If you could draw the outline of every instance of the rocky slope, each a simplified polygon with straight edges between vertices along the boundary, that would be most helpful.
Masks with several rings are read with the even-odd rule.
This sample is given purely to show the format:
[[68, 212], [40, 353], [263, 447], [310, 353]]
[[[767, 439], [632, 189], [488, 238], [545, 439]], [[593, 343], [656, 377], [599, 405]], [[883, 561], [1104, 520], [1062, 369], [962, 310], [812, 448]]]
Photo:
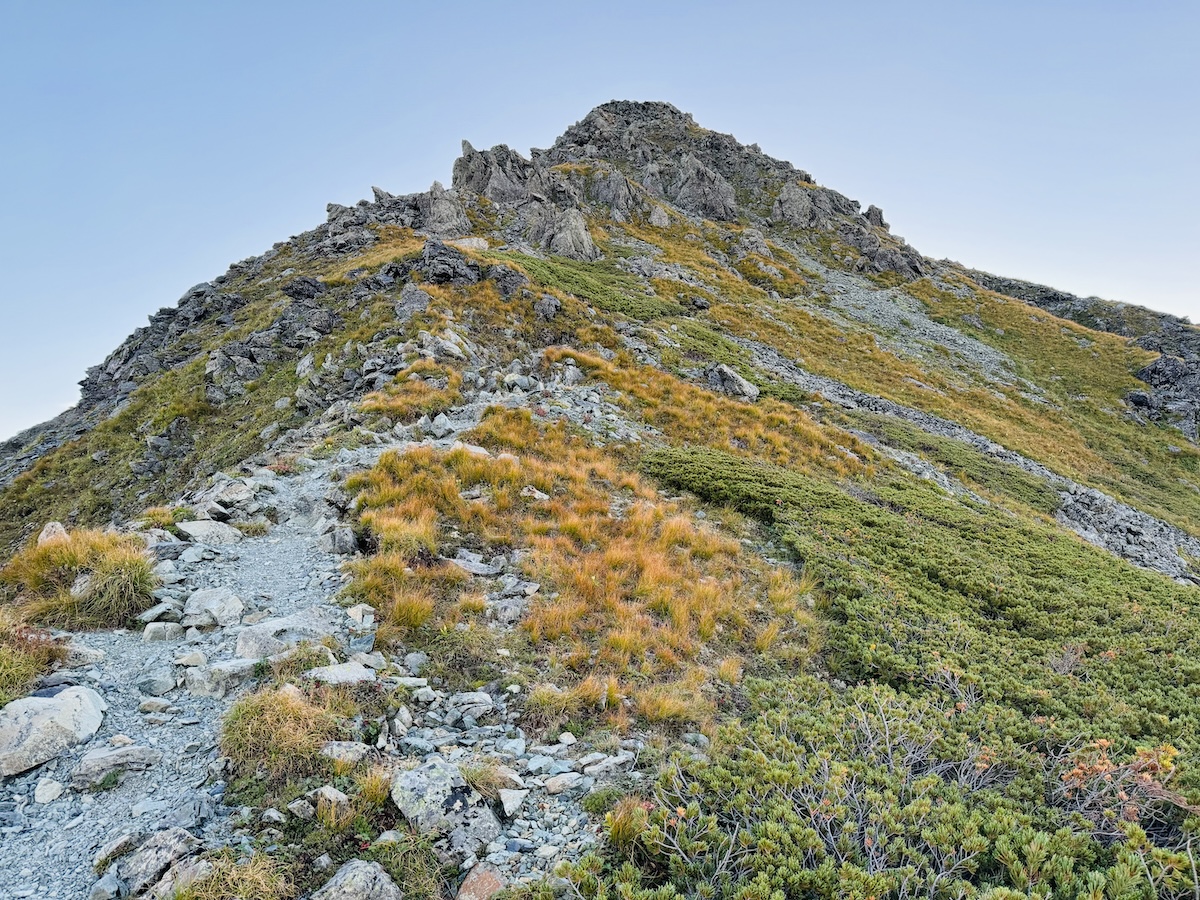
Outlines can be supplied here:
[[[262, 856], [314, 897], [388, 896], [402, 870], [397, 842], [448, 867], [435, 891], [484, 900], [503, 884], [532, 885], [556, 870], [577, 886], [625, 877], [615, 863], [632, 846], [644, 887], [691, 893], [724, 879], [828, 896], [906, 895], [917, 877], [973, 897], [1007, 884], [1001, 844], [926, 847], [919, 835], [1009, 834], [1017, 824], [915, 825], [907, 850], [879, 855], [864, 823], [854, 853], [832, 836], [793, 883], [732, 850], [748, 809], [775, 807], [738, 795], [739, 733], [786, 710], [757, 711], [775, 685], [836, 717], [874, 689], [904, 712], [910, 783], [937, 777], [943, 807], [976, 817], [1014, 814], [1092, 876], [1116, 881], [1144, 837], [1174, 891], [1185, 837], [1198, 737], [1187, 710], [1200, 539], [1199, 359], [1189, 325], [926, 259], [892, 232], [882, 215], [663, 103], [611, 102], [595, 109], [544, 151], [463, 148], [450, 186], [328, 207], [326, 222], [189, 290], [88, 373], [77, 408], [0, 446], [0, 540], [14, 553], [52, 521], [130, 529], [145, 537], [160, 583], [135, 629], [54, 634], [73, 649], [32, 698], [0, 709], [4, 766], [0, 891], [13, 896], [167, 896], [188, 879], [217, 879]], [[282, 784], [238, 768], [226, 723], [247, 698], [320, 698], [328, 681], [359, 693], [320, 769]], [[1150, 835], [1105, 831], [1110, 797], [1060, 791], [1082, 772], [1123, 773], [1150, 792], [1132, 819]], [[360, 807], [370, 773], [384, 772], [389, 800], [368, 816]], [[839, 746], [813, 755], [859, 766], [875, 751]], [[934, 746], [975, 748], [954, 762], [920, 756]], [[49, 716], [73, 716], [67, 739], [45, 737]], [[898, 776], [892, 749], [862, 783]], [[27, 610], [29, 599], [10, 577], [4, 603]], [[730, 787], [703, 788], [710, 757]], [[1099, 746], [1107, 768], [1070, 754]], [[929, 719], [966, 729], [933, 738]], [[504, 786], [487, 795], [481, 764]]]

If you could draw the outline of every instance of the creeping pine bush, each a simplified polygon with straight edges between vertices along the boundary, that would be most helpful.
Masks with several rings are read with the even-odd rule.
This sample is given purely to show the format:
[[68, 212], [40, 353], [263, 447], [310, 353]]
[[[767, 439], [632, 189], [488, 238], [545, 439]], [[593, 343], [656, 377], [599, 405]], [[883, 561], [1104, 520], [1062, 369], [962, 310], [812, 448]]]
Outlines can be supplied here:
[[1048, 772], [1036, 748], [1016, 743], [1008, 732], [1016, 715], [992, 704], [961, 712], [943, 698], [909, 696], [875, 684], [837, 693], [813, 678], [748, 684], [751, 710], [744, 723], [725, 726], [708, 758], [675, 758], [647, 799], [629, 798], [607, 815], [610, 855], [590, 857], [563, 872], [587, 900], [611, 896], [664, 900], [675, 897], [792, 898], [976, 897], [1111, 898], [1191, 897], [1196, 885], [1188, 853], [1155, 848], [1139, 825], [1126, 821], [1118, 843], [1097, 837], [1086, 820], [1053, 801], [1054, 772]]
[[66, 628], [104, 628], [128, 625], [152, 603], [152, 591], [158, 586], [140, 537], [82, 529], [70, 533], [67, 537], [24, 548], [0, 571], [0, 581], [26, 618], [34, 622]]

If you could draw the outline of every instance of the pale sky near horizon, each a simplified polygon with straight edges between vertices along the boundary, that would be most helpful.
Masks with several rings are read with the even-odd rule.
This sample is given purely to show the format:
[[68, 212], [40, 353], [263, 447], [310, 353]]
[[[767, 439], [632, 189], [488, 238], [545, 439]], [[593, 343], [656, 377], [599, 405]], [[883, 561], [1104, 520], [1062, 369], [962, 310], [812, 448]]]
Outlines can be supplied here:
[[186, 288], [323, 221], [326, 202], [354, 203], [377, 185], [397, 194], [426, 189], [434, 179], [447, 183], [463, 137], [478, 146], [544, 147], [594, 106], [610, 99], [666, 100], [693, 114], [700, 125], [752, 142], [856, 200], [881, 206], [893, 229], [922, 252], [1002, 274], [1200, 318], [1196, 247], [1200, 234], [1200, 126], [1196, 96], [1200, 83], [1200, 3], [1192, 2], [861, 2], [853, 4], [660, 2], [403, 4], [363, 0], [177, 3], [0, 2], [0, 439], [53, 416], [78, 400], [77, 381], [158, 308], [174, 304]]

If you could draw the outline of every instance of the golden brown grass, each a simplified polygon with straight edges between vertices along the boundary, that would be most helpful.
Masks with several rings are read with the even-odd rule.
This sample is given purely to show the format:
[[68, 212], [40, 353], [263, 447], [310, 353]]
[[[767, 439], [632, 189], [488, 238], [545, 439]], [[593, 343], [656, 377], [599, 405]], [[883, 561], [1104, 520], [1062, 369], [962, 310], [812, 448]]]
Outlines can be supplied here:
[[210, 859], [213, 869], [209, 874], [184, 887], [174, 895], [175, 900], [288, 900], [296, 896], [296, 891], [283, 865], [262, 853], [255, 853], [244, 861], [237, 861], [230, 852]]
[[262, 772], [274, 783], [314, 774], [325, 764], [319, 751], [324, 743], [339, 737], [341, 720], [355, 714], [354, 705], [341, 692], [322, 686], [312, 686], [303, 690], [293, 685], [285, 684], [260, 690], [237, 701], [225, 716], [220, 742], [222, 753], [230, 759], [235, 771], [242, 776]]
[[376, 767], [355, 777], [357, 791], [353, 798], [356, 812], [369, 818], [372, 814], [384, 808], [390, 795], [391, 779], [391, 774], [389, 770], [383, 767]]
[[872, 452], [851, 434], [817, 424], [807, 413], [790, 404], [764, 397], [751, 405], [681, 381], [666, 373], [647, 366], [639, 366], [623, 355], [611, 362], [570, 348], [555, 347], [547, 350], [544, 356], [549, 363], [572, 357], [584, 372], [624, 393], [626, 404], [675, 442], [700, 442], [719, 449], [764, 459], [804, 471], [846, 477], [870, 474], [871, 468], [855, 457], [871, 458]]
[[[543, 586], [530, 602], [522, 626], [533, 645], [551, 651], [544, 661], [576, 673], [580, 680], [563, 691], [538, 686], [527, 698], [526, 713], [539, 722], [561, 721], [581, 713], [620, 716], [620, 697], [638, 686], [669, 685], [640, 697], [635, 710], [649, 718], [665, 721], [701, 720], [710, 708], [701, 695], [717, 662], [709, 650], [726, 648], [739, 654], [765, 648], [763, 634], [771, 646], [792, 644], [792, 659], [810, 653], [816, 626], [802, 600], [806, 589], [791, 574], [754, 561], [737, 539], [692, 516], [680, 505], [663, 499], [649, 482], [621, 468], [617, 460], [558, 425], [541, 424], [527, 411], [490, 410], [469, 439], [498, 453], [489, 459], [460, 450], [444, 454], [428, 448], [384, 456], [374, 470], [354, 479], [364, 524], [377, 533], [382, 552], [357, 564], [351, 592], [382, 610], [381, 640], [393, 639], [423, 625], [448, 625], [479, 612], [480, 597], [458, 567], [432, 562], [433, 553], [453, 554], [445, 543], [469, 534], [477, 545], [531, 548], [524, 574]], [[539, 501], [521, 496], [523, 486], [532, 485], [550, 498]], [[690, 676], [691, 699], [683, 703], [676, 680]], [[424, 540], [407, 540], [419, 512]], [[469, 487], [480, 488], [483, 500], [464, 500], [459, 494]]]
[[[425, 414], [432, 416], [449, 408], [461, 400], [460, 388], [462, 383], [462, 374], [455, 369], [437, 364], [431, 360], [421, 359], [404, 369], [395, 376], [393, 383], [380, 390], [367, 394], [360, 403], [360, 407], [367, 412], [384, 414], [401, 423], [410, 423]], [[438, 386], [440, 382], [445, 382], [443, 386]]]
[[637, 840], [645, 831], [649, 823], [649, 810], [652, 806], [640, 797], [630, 796], [621, 799], [605, 816], [604, 824], [610, 844], [619, 851], [628, 852]]
[[344, 279], [349, 271], [359, 268], [374, 268], [389, 262], [420, 253], [426, 239], [417, 235], [410, 229], [397, 226], [384, 225], [373, 228], [378, 239], [373, 245], [361, 252], [344, 259], [341, 263], [330, 268], [325, 277], [326, 283]]
[[156, 506], [145, 509], [139, 518], [139, 523], [145, 527], [150, 527], [164, 529], [170, 529], [189, 515], [190, 511], [185, 507]]
[[66, 654], [62, 646], [50, 639], [49, 635], [22, 622], [12, 609], [0, 607], [0, 706], [25, 695], [40, 676], [44, 674]]
[[[98, 628], [128, 626], [151, 602], [151, 595], [157, 584], [142, 541], [139, 537], [82, 529], [70, 533], [67, 538], [28, 546], [14, 556], [0, 572], [0, 581], [13, 593], [24, 617], [34, 622], [68, 628]], [[91, 580], [73, 596], [70, 590], [82, 574]]]
[[507, 775], [502, 772], [498, 764], [493, 760], [481, 756], [460, 764], [460, 770], [465, 781], [483, 797], [489, 801], [497, 800], [501, 789], [515, 786]]

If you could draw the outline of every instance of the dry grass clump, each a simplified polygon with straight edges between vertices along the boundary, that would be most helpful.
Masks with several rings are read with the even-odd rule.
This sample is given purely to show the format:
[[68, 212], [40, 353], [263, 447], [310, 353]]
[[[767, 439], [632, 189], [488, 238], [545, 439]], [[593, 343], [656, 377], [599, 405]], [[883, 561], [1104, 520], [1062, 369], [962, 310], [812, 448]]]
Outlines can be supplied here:
[[494, 760], [482, 757], [478, 757], [458, 765], [465, 781], [476, 791], [487, 800], [494, 801], [499, 798], [499, 791], [504, 788], [516, 786]]
[[377, 767], [355, 776], [355, 782], [358, 789], [353, 798], [356, 810], [361, 815], [368, 817], [372, 814], [384, 808], [390, 795], [391, 781], [391, 771], [384, 767]]
[[367, 412], [384, 414], [403, 423], [413, 421], [425, 414], [432, 416], [453, 406], [461, 400], [460, 388], [462, 381], [462, 374], [454, 369], [440, 365], [428, 359], [420, 359], [397, 374], [392, 383], [377, 391], [367, 394], [360, 403], [360, 408]]
[[619, 851], [624, 852], [630, 851], [649, 825], [649, 810], [654, 806], [641, 798], [634, 796], [629, 796], [619, 800], [612, 809], [605, 814], [604, 825], [610, 844]]
[[288, 900], [296, 896], [296, 890], [283, 865], [263, 853], [255, 853], [246, 860], [238, 861], [230, 853], [209, 859], [213, 867], [211, 872], [179, 890], [174, 896], [176, 900]]
[[66, 628], [100, 628], [127, 625], [149, 606], [157, 582], [142, 541], [136, 537], [80, 528], [64, 538], [24, 548], [0, 571], [0, 582], [13, 592], [24, 616], [31, 621]]
[[710, 719], [714, 711], [713, 704], [701, 695], [701, 686], [694, 677], [677, 683], [656, 684], [637, 690], [634, 695], [634, 703], [637, 713], [649, 722], [662, 725], [677, 726], [693, 723], [701, 723]]
[[0, 607], [0, 707], [25, 695], [38, 678], [65, 656], [65, 650], [45, 633], [22, 622], [11, 609]]
[[619, 682], [614, 677], [604, 678], [589, 676], [578, 683], [566, 689], [550, 684], [536, 685], [526, 698], [525, 720], [533, 725], [549, 729], [569, 720], [590, 714], [607, 711], [617, 712], [620, 708], [621, 694]]
[[[490, 410], [469, 439], [496, 452], [489, 458], [460, 449], [446, 454], [426, 448], [384, 456], [373, 470], [353, 480], [363, 523], [375, 535], [382, 552], [357, 564], [350, 592], [382, 610], [385, 639], [428, 625], [446, 626], [480, 613], [479, 594], [458, 567], [435, 561], [434, 555], [453, 555], [453, 545], [469, 537], [469, 547], [530, 548], [523, 574], [542, 586], [530, 601], [522, 625], [531, 642], [551, 649], [551, 662], [589, 677], [564, 691], [536, 688], [527, 700], [527, 714], [544, 723], [583, 713], [621, 715], [619, 699], [636, 685], [667, 684], [716, 666], [708, 648], [751, 654], [770, 650], [797, 659], [810, 652], [815, 624], [803, 601], [810, 586], [750, 558], [738, 540], [689, 515], [679, 504], [663, 499], [647, 480], [621, 469], [616, 459], [557, 424], [539, 424], [528, 411]], [[698, 700], [708, 676], [694, 680], [690, 702], [679, 702], [667, 687], [633, 705], [636, 711], [657, 721], [699, 720], [709, 705]]]
[[175, 525], [189, 516], [190, 510], [186, 507], [155, 506], [144, 510], [138, 520], [143, 527], [170, 530]]
[[314, 774], [324, 763], [319, 750], [326, 741], [337, 739], [341, 730], [341, 720], [355, 714], [354, 704], [337, 690], [315, 685], [305, 690], [289, 684], [281, 686], [263, 689], [236, 702], [225, 716], [220, 742], [221, 752], [230, 759], [236, 772], [243, 776], [262, 772], [274, 783]]

